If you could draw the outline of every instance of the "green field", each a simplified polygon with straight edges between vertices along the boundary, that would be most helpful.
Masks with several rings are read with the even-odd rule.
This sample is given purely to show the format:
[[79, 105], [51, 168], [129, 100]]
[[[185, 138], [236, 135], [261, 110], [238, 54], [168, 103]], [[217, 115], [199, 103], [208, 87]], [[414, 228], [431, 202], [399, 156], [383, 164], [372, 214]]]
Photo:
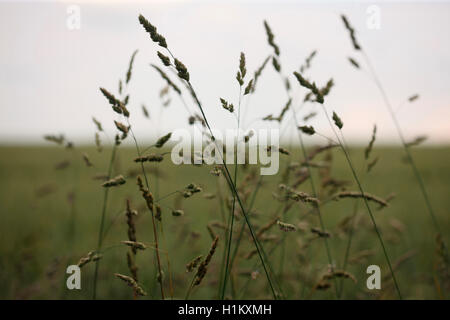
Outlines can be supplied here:
[[[81, 290], [66, 290], [66, 268], [96, 248], [103, 195], [102, 182], [92, 177], [106, 172], [110, 150], [106, 149], [99, 153], [92, 147], [71, 150], [55, 147], [1, 147], [0, 174], [0, 299], [90, 299], [92, 294], [94, 263], [83, 266]], [[279, 219], [298, 227], [296, 232], [284, 233], [276, 225], [266, 232], [270, 236], [262, 243], [286, 299], [336, 299], [335, 285], [345, 284], [342, 297], [349, 299], [397, 299], [383, 253], [362, 200], [342, 199], [321, 204], [321, 210], [326, 229], [330, 234], [330, 251], [336, 268], [341, 268], [349, 234], [342, 225], [344, 219], [351, 216], [357, 202], [356, 226], [347, 270], [358, 280], [339, 279], [327, 290], [312, 290], [328, 264], [323, 239], [313, 239], [310, 227], [319, 227], [318, 218], [311, 213], [311, 207], [297, 202]], [[384, 210], [378, 210], [378, 205], [371, 205], [394, 267], [402, 295], [408, 299], [423, 299], [448, 298], [448, 282], [439, 270], [439, 258], [436, 253], [436, 233], [411, 169], [404, 161], [402, 148], [376, 147], [372, 152], [381, 159], [367, 176], [362, 172], [363, 148], [351, 148], [351, 154], [366, 191], [383, 198], [394, 192], [396, 196]], [[162, 225], [158, 224], [166, 295], [170, 299], [171, 281], [175, 300], [184, 298], [193, 276], [185, 271], [185, 265], [199, 254], [206, 256], [212, 241], [206, 226], [211, 220], [225, 223], [230, 211], [220, 197], [230, 197], [224, 178], [210, 175], [211, 166], [174, 165], [167, 156], [159, 165], [148, 165], [151, 189], [156, 199], [185, 187], [192, 182], [202, 186], [203, 191], [187, 199], [174, 195], [162, 200]], [[136, 262], [139, 269], [139, 282], [148, 294], [144, 299], [160, 299], [155, 262], [151, 217], [138, 190], [135, 174], [140, 168], [131, 160], [136, 156], [134, 148], [120, 146], [113, 174], [123, 174], [128, 181], [125, 185], [111, 189], [107, 209], [105, 238], [99, 268], [98, 299], [133, 299], [132, 289], [115, 277], [114, 273], [129, 275], [126, 257], [127, 247], [119, 242], [127, 239], [127, 227], [124, 213], [126, 198], [139, 213], [136, 223], [138, 241], [144, 242], [148, 248], [138, 252]], [[412, 151], [430, 195], [444, 239], [448, 243], [450, 197], [448, 185], [450, 181], [450, 148], [446, 147], [417, 147]], [[243, 299], [272, 298], [267, 281], [256, 254], [246, 259], [254, 247], [246, 231], [233, 270], [226, 297]], [[288, 162], [302, 162], [298, 152], [291, 150], [291, 156], [282, 156], [280, 174], [262, 179], [250, 217], [256, 230], [273, 219], [283, 204], [272, 195], [280, 192], [278, 186]], [[218, 297], [225, 233], [223, 229], [215, 227], [214, 231], [220, 236], [219, 245], [203, 282], [192, 290], [191, 299], [214, 299]], [[339, 149], [332, 151], [331, 174], [334, 178], [348, 180], [347, 190], [357, 191], [348, 167]], [[366, 285], [366, 267], [372, 264], [381, 266], [382, 290], [367, 290]], [[242, 196], [250, 199], [259, 177], [250, 177]], [[238, 179], [241, 183], [255, 168], [240, 166]], [[94, 166], [86, 167], [80, 153], [87, 152]], [[235, 224], [235, 237], [244, 220], [237, 214]], [[307, 180], [296, 189], [310, 193], [310, 186]], [[180, 217], [172, 216], [171, 209], [181, 209], [186, 213]], [[55, 169], [56, 165], [66, 160], [70, 163], [65, 169]], [[327, 193], [321, 191], [321, 200], [327, 199]], [[323, 161], [325, 152], [314, 161]], [[215, 195], [214, 199], [206, 199], [205, 194]], [[316, 183], [320, 185], [319, 176], [314, 176]]]

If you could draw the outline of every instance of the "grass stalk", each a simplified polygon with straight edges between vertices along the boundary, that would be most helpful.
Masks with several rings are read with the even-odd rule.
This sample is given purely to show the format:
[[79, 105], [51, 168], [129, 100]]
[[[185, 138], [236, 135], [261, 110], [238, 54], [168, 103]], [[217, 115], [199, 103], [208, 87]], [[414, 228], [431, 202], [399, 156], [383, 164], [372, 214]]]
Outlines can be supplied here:
[[[381, 235], [374, 217], [367, 200], [364, 195], [364, 191], [355, 170], [349, 155], [346, 147], [337, 133], [333, 125], [326, 109], [322, 103], [322, 108], [336, 138], [339, 143], [340, 147], [344, 154], [346, 158], [348, 164], [350, 168], [354, 179], [357, 184], [360, 191], [363, 196], [362, 197], [371, 220], [383, 251], [385, 257], [396, 289], [399, 299], [403, 299], [392, 267], [386, 248], [382, 239]], [[339, 130], [342, 137], [343, 137], [342, 131]]]
[[[160, 255], [159, 250], [159, 245], [156, 225], [156, 221], [155, 219], [153, 210], [149, 210], [151, 211], [152, 223], [155, 245], [155, 253], [157, 261], [157, 266], [160, 278], [160, 281], [158, 281], [160, 285], [161, 297], [164, 301], [165, 298], [164, 289], [162, 278], [162, 271]], [[134, 141], [138, 157], [142, 156], [141, 155], [140, 149], [137, 140], [129, 122], [129, 120], [127, 119], [130, 129], [129, 129]], [[142, 174], [143, 174], [147, 189], [150, 190], [149, 184], [147, 176], [143, 162], [140, 162], [141, 166]]]

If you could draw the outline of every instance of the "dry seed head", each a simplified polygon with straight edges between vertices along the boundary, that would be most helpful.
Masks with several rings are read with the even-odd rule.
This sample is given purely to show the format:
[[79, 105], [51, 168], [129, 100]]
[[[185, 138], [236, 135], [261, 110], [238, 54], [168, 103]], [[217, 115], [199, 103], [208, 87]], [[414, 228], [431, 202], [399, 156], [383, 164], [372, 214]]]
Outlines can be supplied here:
[[255, 91], [256, 85], [257, 82], [262, 73], [262, 72], [270, 59], [271, 56], [268, 56], [264, 61], [262, 65], [255, 71], [254, 76], [254, 82], [252, 86], [251, 92], [253, 93]]
[[317, 228], [314, 228], [314, 227], [310, 229], [312, 233], [313, 233], [319, 236], [319, 237], [328, 238], [330, 237], [330, 233], [326, 231], [323, 231]]
[[103, 130], [102, 124], [94, 117], [92, 117], [92, 119], [97, 128], [98, 131], [102, 132]]
[[313, 135], [315, 134], [315, 130], [312, 126], [308, 126], [304, 125], [306, 126], [299, 126], [298, 129], [302, 131], [304, 133], [309, 135]]
[[78, 263], [77, 265], [81, 268], [82, 267], [88, 263], [90, 262], [94, 262], [101, 259], [102, 257], [102, 255], [100, 254], [96, 254], [92, 251], [90, 251], [86, 256], [81, 258]]
[[54, 167], [56, 170], [61, 170], [66, 168], [70, 165], [70, 161], [66, 160], [62, 161], [56, 164]]
[[151, 64], [151, 65], [160, 75], [167, 83], [170, 87], [180, 95], [181, 95], [181, 91], [170, 79], [165, 72], [161, 70], [158, 66]]
[[326, 96], [328, 95], [331, 89], [334, 85], [334, 83], [333, 79], [329, 79], [331, 80], [328, 80], [326, 84], [320, 91], [321, 96], [325, 97]]
[[340, 117], [333, 111], [333, 115], [332, 118], [336, 126], [340, 129], [342, 129], [343, 125], [343, 123]]
[[246, 73], [246, 68], [245, 63], [246, 65], [245, 56], [243, 52], [241, 52], [240, 57], [239, 70], [237, 73], [237, 74], [236, 78], [240, 86], [243, 86], [244, 84], [244, 80]]
[[102, 184], [103, 187], [109, 187], [122, 185], [126, 183], [126, 181], [122, 175], [119, 175], [107, 181]]
[[281, 66], [278, 61], [275, 57], [272, 57], [272, 64], [275, 70], [279, 73], [281, 72]]
[[148, 119], [150, 118], [149, 113], [145, 105], [142, 105], [142, 111], [144, 115], [144, 117], [148, 118]]
[[138, 295], [142, 296], [146, 296], [147, 294], [138, 284], [133, 278], [121, 274], [115, 273], [114, 275], [121, 280], [127, 283], [128, 285], [129, 286], [133, 288], [134, 292]]
[[303, 121], [305, 121], [305, 122], [316, 116], [317, 114], [316, 112], [312, 112], [303, 117]]
[[57, 136], [55, 135], [46, 135], [45, 134], [44, 139], [48, 141], [53, 142], [60, 145], [65, 141], [65, 139], [64, 135], [61, 134]]
[[123, 114], [125, 117], [129, 117], [129, 112], [126, 108], [124, 104], [124, 103], [119, 100], [112, 94], [105, 89], [104, 88], [100, 88], [100, 90], [102, 93], [107, 99], [115, 112], [119, 114]]
[[220, 101], [222, 105], [222, 107], [232, 113], [233, 113], [234, 109], [234, 108], [233, 104], [229, 104], [227, 101], [222, 98], [220, 98]]
[[351, 279], [356, 285], [357, 281], [356, 277], [350, 273], [345, 271], [346, 270], [335, 270], [332, 272], [330, 272], [326, 274], [322, 277], [323, 280], [327, 280], [335, 278], [338, 278]]
[[116, 121], [114, 121], [115, 124], [117, 129], [122, 132], [122, 133], [126, 135], [127, 134], [128, 134], [129, 129], [130, 128], [120, 122]]
[[295, 190], [290, 187], [285, 185], [286, 184], [280, 184], [279, 187], [281, 190], [285, 190], [287, 195], [287, 198], [296, 201], [301, 201], [305, 203], [314, 203], [312, 204], [317, 205], [319, 204], [319, 200], [317, 198], [313, 197], [308, 194], [304, 192]]
[[250, 93], [251, 91], [252, 93], [253, 85], [253, 79], [251, 79], [247, 85], [244, 91], [244, 95], [246, 95]]
[[198, 266], [200, 262], [203, 257], [202, 255], [199, 255], [187, 264], [186, 265], [186, 272], [191, 272]]
[[151, 154], [147, 156], [144, 156], [138, 157], [134, 159], [134, 162], [138, 163], [141, 162], [161, 162], [163, 159], [163, 155], [159, 154]]
[[373, 145], [376, 139], [377, 126], [375, 125], [374, 125], [371, 139], [368, 146], [366, 147], [365, 152], [365, 157], [366, 161], [368, 159], [373, 148]]
[[353, 46], [355, 50], [361, 50], [361, 48], [359, 44], [356, 39], [355, 35], [355, 31], [353, 28], [346, 17], [347, 16], [341, 15], [341, 18], [345, 26], [345, 27], [349, 32]]
[[95, 134], [95, 142], [97, 149], [98, 152], [101, 152], [102, 151], [102, 147], [99, 133], [97, 131]]
[[156, 143], [155, 146], [156, 148], [160, 148], [164, 146], [164, 145], [171, 137], [172, 133], [171, 132], [169, 133], [164, 136], [159, 138]]
[[169, 57], [165, 55], [158, 51], [157, 54], [161, 61], [165, 66], [171, 66], [171, 62]]
[[355, 68], [360, 69], [360, 66], [358, 62], [354, 59], [352, 57], [348, 57], [349, 62], [350, 62]]
[[313, 160], [317, 155], [332, 148], [340, 146], [336, 144], [328, 144], [328, 145], [316, 147], [314, 150], [312, 150], [305, 161], [305, 162]]
[[135, 50], [132, 55], [129, 63], [129, 67], [127, 72], [126, 75], [126, 84], [128, 84], [131, 78], [132, 72], [133, 63], [136, 55], [138, 52], [138, 50]]
[[162, 210], [160, 206], [161, 205], [156, 204], [155, 206], [156, 210], [155, 217], [158, 221], [161, 221], [162, 219]]
[[258, 251], [255, 249], [252, 250], [245, 255], [244, 258], [247, 260], [251, 259]]
[[423, 136], [419, 136], [414, 139], [413, 141], [405, 143], [407, 147], [416, 146], [427, 140], [428, 137], [424, 135]]
[[117, 146], [121, 144], [121, 140], [119, 135], [117, 133], [115, 136], [115, 145]]
[[240, 57], [240, 61], [239, 68], [242, 78], [244, 79], [246, 75], [246, 63], [245, 56], [243, 52], [241, 52]]
[[157, 32], [157, 28], [150, 23], [144, 16], [140, 15], [139, 16], [139, 22], [150, 35], [150, 39], [151, 38], [153, 42], [157, 42], [161, 47], [167, 48], [167, 44], [165, 38]]
[[172, 210], [172, 215], [176, 217], [182, 216], [184, 215], [184, 211], [180, 209], [176, 210]]
[[356, 191], [345, 191], [337, 193], [333, 198], [335, 199], [342, 198], [364, 198], [367, 200], [372, 201], [379, 204], [384, 207], [388, 207], [388, 203], [384, 200], [374, 195], [365, 192], [363, 193]]
[[134, 259], [132, 255], [128, 250], [127, 253], [127, 265], [132, 275], [132, 276], [135, 281], [138, 281], [137, 277], [137, 273], [138, 269], [135, 263]]
[[87, 153], [83, 153], [82, 156], [83, 159], [87, 167], [92, 167], [93, 165], [91, 161], [90, 160], [89, 155], [88, 157]]
[[300, 67], [300, 73], [302, 73], [306, 71], [306, 70], [310, 68], [311, 64], [311, 60], [313, 59], [317, 52], [315, 49], [314, 51], [312, 51], [310, 55], [305, 59], [305, 63]]
[[317, 87], [315, 83], [311, 83], [303, 77], [300, 73], [296, 72], [294, 72], [294, 74], [298, 81], [300, 85], [310, 90], [314, 94], [316, 98], [316, 102], [323, 104], [324, 101], [323, 96], [321, 92]]
[[175, 59], [175, 67], [178, 72], [178, 76], [182, 79], [186, 80], [188, 83], [190, 78], [189, 73], [186, 67], [182, 62], [177, 59]]
[[331, 284], [329, 282], [325, 281], [319, 281], [314, 287], [315, 290], [326, 290], [330, 288], [331, 286]]
[[269, 45], [273, 48], [276, 55], [279, 56], [280, 53], [279, 48], [275, 43], [274, 40], [274, 36], [270, 27], [267, 22], [268, 21], [264, 21], [264, 25], [266, 32], [268, 40]]
[[271, 114], [267, 116], [262, 119], [262, 120], [267, 121], [278, 121], [278, 118], [274, 118], [272, 114]]

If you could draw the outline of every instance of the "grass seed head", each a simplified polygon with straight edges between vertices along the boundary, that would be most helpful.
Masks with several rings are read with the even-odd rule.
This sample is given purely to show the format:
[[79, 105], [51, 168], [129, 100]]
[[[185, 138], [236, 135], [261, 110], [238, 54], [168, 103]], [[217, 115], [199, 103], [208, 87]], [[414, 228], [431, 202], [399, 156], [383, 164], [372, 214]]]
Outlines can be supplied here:
[[268, 41], [269, 44], [274, 50], [275, 55], [278, 56], [280, 55], [280, 51], [278, 46], [277, 45], [274, 41], [274, 34], [273, 34], [271, 29], [267, 22], [268, 21], [264, 21], [264, 26], [265, 28]]
[[164, 146], [167, 141], [171, 138], [172, 133], [171, 132], [163, 136], [158, 139], [155, 145], [156, 148], [160, 148]]
[[143, 15], [139, 15], [139, 21], [141, 25], [142, 25], [146, 32], [148, 32], [152, 41], [157, 43], [162, 47], [167, 48], [167, 43], [165, 38], [157, 32], [157, 28], [150, 23]]
[[163, 155], [159, 154], [151, 154], [147, 156], [144, 156], [138, 157], [134, 159], [134, 162], [138, 163], [149, 162], [160, 162], [164, 160]]
[[158, 50], [157, 54], [163, 64], [163, 65], [167, 66], [171, 66], [172, 65], [169, 57], [163, 54], [159, 51]]
[[94, 117], [92, 117], [92, 119], [98, 131], [102, 132], [103, 130], [102, 124]]
[[178, 73], [178, 76], [188, 82], [189, 82], [190, 76], [188, 71], [186, 67], [182, 62], [177, 59], [175, 59], [175, 67]]
[[186, 265], [186, 272], [191, 272], [198, 266], [201, 261], [203, 257], [202, 255], [199, 255], [187, 264]]
[[121, 175], [119, 175], [107, 181], [102, 184], [103, 187], [108, 187], [119, 186], [125, 184], [126, 182], [125, 178]]
[[343, 123], [340, 117], [334, 112], [333, 111], [333, 115], [332, 118], [336, 126], [340, 129], [342, 129], [343, 125]]
[[285, 223], [278, 220], [277, 223], [278, 227], [279, 225], [280, 230], [287, 232], [292, 232], [297, 230], [295, 226], [291, 224]]
[[302, 131], [304, 133], [309, 135], [313, 135], [315, 134], [315, 130], [312, 126], [308, 126], [304, 125], [306, 126], [299, 126], [298, 129]]
[[368, 146], [366, 148], [364, 152], [365, 157], [366, 161], [368, 159], [373, 148], [373, 145], [376, 139], [377, 126], [375, 125], [374, 125], [371, 139]]
[[138, 52], [138, 50], [135, 50], [132, 55], [130, 59], [129, 66], [129, 67], [126, 74], [126, 84], [128, 84], [131, 78], [132, 72], [133, 63], [136, 55]]
[[88, 157], [87, 153], [83, 153], [82, 156], [83, 159], [87, 167], [93, 167], [93, 165], [91, 161], [90, 160], [89, 155]]
[[234, 111], [234, 107], [233, 104], [229, 104], [225, 99], [221, 98], [220, 97], [220, 101], [222, 105], [222, 107], [226, 110], [227, 110], [231, 113], [235, 112]]
[[182, 216], [184, 215], [184, 211], [180, 209], [176, 210], [172, 210], [172, 215], [176, 217]]

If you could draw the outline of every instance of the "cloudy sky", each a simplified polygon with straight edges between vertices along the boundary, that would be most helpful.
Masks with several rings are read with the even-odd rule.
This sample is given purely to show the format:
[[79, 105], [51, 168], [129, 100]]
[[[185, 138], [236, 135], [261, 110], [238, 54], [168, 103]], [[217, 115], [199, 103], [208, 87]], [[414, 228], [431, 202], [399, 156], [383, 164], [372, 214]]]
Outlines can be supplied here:
[[[369, 28], [371, 2], [361, 1], [96, 1], [0, 1], [0, 107], [0, 143], [37, 143], [48, 133], [64, 133], [68, 138], [81, 143], [92, 143], [95, 130], [91, 120], [92, 116], [102, 121], [106, 129], [112, 132], [115, 117], [98, 88], [102, 86], [117, 94], [119, 79], [124, 79], [130, 56], [138, 48], [129, 89], [131, 120], [139, 137], [146, 139], [167, 131], [186, 126], [188, 114], [178, 98], [171, 93], [171, 105], [163, 107], [158, 94], [165, 84], [148, 64], [160, 63], [156, 55], [157, 47], [139, 25], [137, 18], [140, 12], [151, 21], [166, 38], [172, 51], [188, 68], [194, 85], [212, 125], [218, 129], [235, 128], [236, 119], [221, 108], [218, 97], [223, 97], [237, 105], [239, 90], [235, 77], [240, 52], [245, 51], [249, 75], [273, 52], [267, 45], [263, 22], [267, 18], [281, 51], [280, 59], [284, 73], [290, 76], [297, 108], [306, 91], [300, 89], [292, 76], [312, 50], [318, 50], [308, 77], [322, 85], [331, 77], [336, 84], [326, 103], [326, 108], [338, 112], [345, 122], [344, 133], [349, 141], [362, 143], [368, 140], [374, 123], [378, 125], [379, 139], [386, 143], [398, 143], [397, 135], [379, 92], [371, 79], [361, 55], [354, 52], [339, 15], [344, 12], [355, 27], [359, 41], [371, 60], [395, 109], [408, 139], [427, 134], [431, 143], [450, 143], [450, 3], [445, 1], [429, 2], [383, 1], [375, 3], [380, 11], [380, 29]], [[277, 115], [287, 100], [280, 78], [269, 64], [262, 76], [255, 94], [242, 102], [242, 113], [246, 115], [243, 126], [258, 128], [268, 124], [255, 120], [272, 113]], [[321, 133], [332, 136], [319, 106], [307, 105], [302, 108], [302, 115], [315, 111], [320, 114], [310, 122]], [[71, 30], [68, 26], [71, 5], [77, 5], [80, 11], [80, 29]], [[361, 63], [362, 70], [356, 70], [346, 61], [349, 55]], [[143, 103], [149, 108], [151, 120], [143, 119], [141, 109]], [[404, 104], [405, 99], [414, 94], [420, 94], [420, 99], [411, 104]], [[185, 94], [188, 107], [195, 110], [192, 100]]]

